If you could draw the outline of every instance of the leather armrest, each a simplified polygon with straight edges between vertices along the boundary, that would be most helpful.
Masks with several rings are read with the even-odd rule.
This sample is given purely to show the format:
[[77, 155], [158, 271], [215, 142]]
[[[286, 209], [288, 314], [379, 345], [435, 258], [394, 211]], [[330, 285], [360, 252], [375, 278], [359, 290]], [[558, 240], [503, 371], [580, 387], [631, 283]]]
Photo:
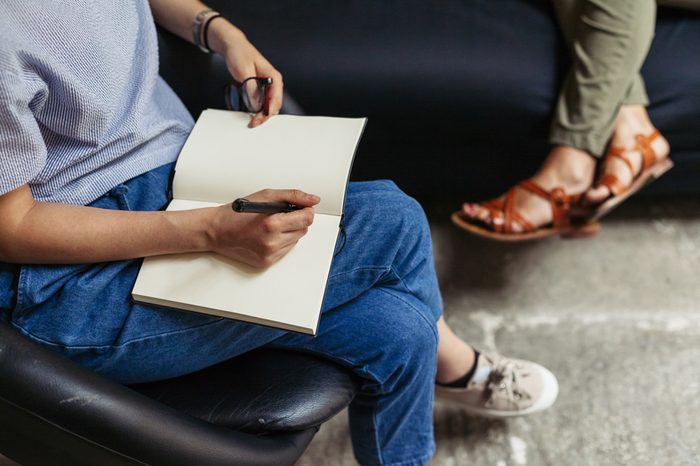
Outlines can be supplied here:
[[262, 348], [193, 374], [168, 380], [131, 386], [136, 390], [175, 409], [211, 423], [254, 434], [264, 434], [303, 430], [317, 426], [333, 417], [353, 400], [357, 389], [357, 380], [348, 369], [324, 359], [293, 351]]
[[0, 452], [24, 464], [135, 464], [140, 463], [178, 465], [207, 464], [292, 464], [303, 452], [317, 429], [312, 428], [294, 433], [265, 436], [255, 436], [212, 424], [185, 414], [89, 371], [18, 334], [6, 324], [0, 322]]

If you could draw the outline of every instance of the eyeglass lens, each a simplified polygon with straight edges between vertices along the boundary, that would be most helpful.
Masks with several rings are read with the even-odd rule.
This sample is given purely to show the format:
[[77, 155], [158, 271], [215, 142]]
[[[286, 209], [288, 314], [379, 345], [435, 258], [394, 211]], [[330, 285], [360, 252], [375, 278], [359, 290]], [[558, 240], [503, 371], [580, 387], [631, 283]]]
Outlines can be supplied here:
[[243, 102], [249, 112], [256, 113], [263, 109], [265, 96], [264, 87], [258, 79], [249, 79], [244, 82], [241, 90], [242, 94]]

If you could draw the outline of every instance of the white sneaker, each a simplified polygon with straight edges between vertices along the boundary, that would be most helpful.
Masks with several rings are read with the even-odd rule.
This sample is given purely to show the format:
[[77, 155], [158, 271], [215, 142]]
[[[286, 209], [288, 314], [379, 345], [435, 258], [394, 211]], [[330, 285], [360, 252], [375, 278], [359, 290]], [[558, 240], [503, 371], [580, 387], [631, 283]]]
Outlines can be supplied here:
[[436, 399], [445, 400], [458, 405], [468, 412], [481, 416], [498, 418], [525, 415], [548, 409], [556, 400], [558, 393], [558, 382], [554, 375], [541, 365], [529, 361], [507, 358], [497, 354], [481, 353], [473, 376], [465, 388], [457, 388], [435, 385]]

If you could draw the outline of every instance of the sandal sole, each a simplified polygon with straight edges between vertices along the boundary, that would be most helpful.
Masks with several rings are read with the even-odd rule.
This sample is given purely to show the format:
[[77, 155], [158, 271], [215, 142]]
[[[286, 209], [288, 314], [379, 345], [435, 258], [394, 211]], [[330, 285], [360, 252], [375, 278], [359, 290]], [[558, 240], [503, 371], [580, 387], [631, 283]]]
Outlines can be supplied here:
[[597, 221], [609, 213], [615, 208], [631, 196], [638, 192], [652, 182], [659, 178], [673, 167], [674, 163], [668, 158], [651, 166], [646, 172], [641, 174], [629, 187], [626, 191], [605, 201], [599, 206], [593, 210], [593, 214], [589, 217], [590, 221]]
[[475, 224], [471, 223], [463, 218], [460, 211], [452, 213], [451, 218], [452, 222], [457, 226], [467, 232], [490, 240], [504, 242], [521, 242], [532, 241], [557, 236], [567, 239], [577, 239], [588, 238], [594, 236], [600, 231], [601, 227], [600, 223], [596, 221], [591, 221], [579, 226], [573, 226], [565, 228], [539, 228], [527, 233], [498, 233]]

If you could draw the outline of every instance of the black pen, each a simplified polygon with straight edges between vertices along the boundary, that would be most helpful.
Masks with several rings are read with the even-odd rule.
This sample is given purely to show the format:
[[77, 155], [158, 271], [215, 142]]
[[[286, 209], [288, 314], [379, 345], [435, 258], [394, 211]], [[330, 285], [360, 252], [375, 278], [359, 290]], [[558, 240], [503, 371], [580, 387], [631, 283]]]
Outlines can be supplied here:
[[232, 209], [237, 212], [246, 213], [272, 213], [289, 212], [301, 209], [302, 207], [286, 202], [256, 202], [243, 198], [239, 198], [232, 202]]

